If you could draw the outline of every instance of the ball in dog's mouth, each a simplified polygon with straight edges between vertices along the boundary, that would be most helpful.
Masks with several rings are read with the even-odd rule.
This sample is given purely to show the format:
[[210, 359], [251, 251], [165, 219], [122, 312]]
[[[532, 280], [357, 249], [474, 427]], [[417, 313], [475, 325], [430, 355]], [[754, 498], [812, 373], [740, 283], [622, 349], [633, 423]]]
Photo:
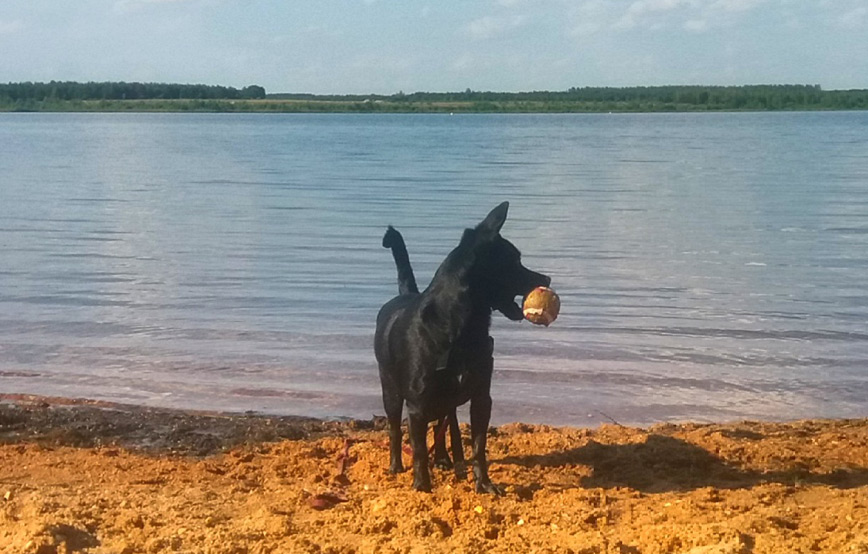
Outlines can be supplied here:
[[523, 305], [523, 313], [525, 318], [535, 324], [548, 326], [557, 319], [560, 308], [560, 299], [555, 291], [547, 287], [537, 287], [525, 297]]

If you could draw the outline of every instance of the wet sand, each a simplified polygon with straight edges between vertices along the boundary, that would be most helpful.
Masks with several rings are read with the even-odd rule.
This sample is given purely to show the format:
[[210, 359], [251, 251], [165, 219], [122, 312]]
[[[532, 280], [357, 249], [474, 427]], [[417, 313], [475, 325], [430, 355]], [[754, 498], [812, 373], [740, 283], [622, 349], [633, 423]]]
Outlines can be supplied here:
[[[56, 398], [0, 395], [0, 553], [281, 553], [285, 552], [352, 553], [480, 552], [606, 554], [744, 554], [816, 552], [868, 554], [868, 419], [663, 425], [642, 429], [609, 424], [590, 429], [511, 424], [490, 429], [491, 478], [507, 490], [502, 498], [475, 494], [471, 477], [458, 482], [450, 471], [435, 469], [432, 495], [410, 490], [411, 474], [389, 475], [387, 438], [382, 421], [325, 422], [314, 419], [174, 411]], [[469, 429], [463, 427], [466, 455]]]

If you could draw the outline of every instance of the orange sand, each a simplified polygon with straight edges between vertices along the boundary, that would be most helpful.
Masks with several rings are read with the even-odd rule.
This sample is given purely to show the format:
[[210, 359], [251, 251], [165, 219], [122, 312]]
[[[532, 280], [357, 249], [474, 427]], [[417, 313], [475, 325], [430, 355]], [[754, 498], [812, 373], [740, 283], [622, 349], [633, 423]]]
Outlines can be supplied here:
[[[172, 552], [195, 553], [378, 553], [479, 552], [604, 554], [730, 554], [805, 553], [868, 554], [868, 420], [803, 421], [783, 424], [750, 422], [721, 425], [659, 425], [646, 430], [609, 424], [593, 430], [512, 424], [490, 430], [491, 479], [507, 489], [502, 498], [473, 493], [472, 478], [458, 483], [450, 471], [434, 470], [434, 493], [412, 492], [410, 472], [393, 477], [387, 471], [386, 433], [375, 423], [334, 424], [284, 418], [183, 413], [117, 406], [70, 406], [33, 398], [19, 398], [0, 404], [0, 552], [49, 554], [79, 552], [123, 554]], [[349, 440], [349, 458], [341, 458]]]

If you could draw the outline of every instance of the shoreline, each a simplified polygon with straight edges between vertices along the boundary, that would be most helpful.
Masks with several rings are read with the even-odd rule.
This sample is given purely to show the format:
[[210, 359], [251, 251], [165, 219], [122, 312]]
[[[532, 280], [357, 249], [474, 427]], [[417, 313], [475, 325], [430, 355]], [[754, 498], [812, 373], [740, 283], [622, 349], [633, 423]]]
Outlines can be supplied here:
[[[492, 479], [506, 490], [502, 498], [474, 493], [472, 477], [459, 482], [450, 471], [435, 469], [433, 494], [412, 492], [410, 472], [389, 475], [387, 437], [383, 420], [322, 421], [309, 418], [160, 409], [68, 398], [2, 394], [0, 398], [0, 553], [32, 553], [293, 552], [365, 553], [370, 552], [572, 552], [576, 554], [781, 554], [795, 552], [868, 553], [868, 419], [804, 420], [779, 423], [749, 421], [721, 424], [659, 424], [645, 429], [606, 423], [594, 429], [515, 423], [489, 428], [489, 455]], [[469, 455], [469, 429], [462, 425], [465, 455]]]

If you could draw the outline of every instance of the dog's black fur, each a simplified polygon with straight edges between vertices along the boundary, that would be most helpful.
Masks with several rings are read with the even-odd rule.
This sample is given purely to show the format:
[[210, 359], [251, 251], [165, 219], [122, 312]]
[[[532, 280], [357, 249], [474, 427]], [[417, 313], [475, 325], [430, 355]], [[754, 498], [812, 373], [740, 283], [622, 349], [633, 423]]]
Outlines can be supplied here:
[[[451, 440], [456, 474], [463, 479], [465, 470], [460, 436], [455, 415], [455, 407], [470, 401], [473, 470], [477, 491], [499, 494], [500, 490], [489, 480], [486, 455], [486, 439], [491, 410], [490, 387], [493, 369], [493, 340], [489, 334], [492, 310], [496, 309], [515, 322], [523, 319], [522, 308], [514, 301], [517, 296], [524, 296], [536, 287], [549, 285], [551, 278], [523, 267], [518, 249], [499, 234], [507, 216], [508, 202], [498, 205], [475, 229], [466, 229], [458, 246], [446, 257], [426, 290], [419, 293], [403, 239], [391, 226], [384, 236], [383, 246], [391, 249], [398, 269], [399, 295], [384, 305], [378, 314], [374, 348], [379, 367], [385, 411], [390, 425], [390, 470], [396, 473], [404, 470], [401, 455], [401, 424], [403, 404], [407, 404], [411, 447], [413, 453], [414, 489], [422, 491], [431, 491], [427, 454], [427, 428], [430, 421], [439, 420], [439, 426], [451, 419]], [[435, 459], [449, 463], [444, 441], [435, 444]]]

